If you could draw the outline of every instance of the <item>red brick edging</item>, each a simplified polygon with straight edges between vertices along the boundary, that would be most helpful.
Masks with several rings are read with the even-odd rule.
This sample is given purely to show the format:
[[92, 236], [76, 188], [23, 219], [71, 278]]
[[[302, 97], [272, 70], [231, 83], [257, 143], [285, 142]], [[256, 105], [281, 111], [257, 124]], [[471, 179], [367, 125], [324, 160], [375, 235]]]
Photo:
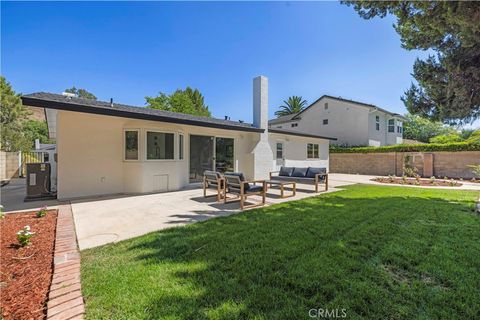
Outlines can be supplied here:
[[57, 219], [56, 236], [54, 254], [54, 266], [52, 282], [50, 288], [47, 306], [47, 320], [66, 319], [82, 319], [85, 312], [84, 302], [81, 290], [80, 275], [80, 255], [78, 247], [74, 223], [73, 216], [70, 204], [59, 205]]

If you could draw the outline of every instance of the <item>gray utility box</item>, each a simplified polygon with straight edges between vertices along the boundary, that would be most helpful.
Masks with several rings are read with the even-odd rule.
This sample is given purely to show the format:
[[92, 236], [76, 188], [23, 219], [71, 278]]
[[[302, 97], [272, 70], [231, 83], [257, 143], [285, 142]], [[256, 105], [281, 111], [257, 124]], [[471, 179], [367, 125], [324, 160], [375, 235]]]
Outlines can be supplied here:
[[26, 163], [27, 195], [26, 199], [39, 198], [51, 196], [51, 179], [50, 181], [51, 170], [50, 163]]

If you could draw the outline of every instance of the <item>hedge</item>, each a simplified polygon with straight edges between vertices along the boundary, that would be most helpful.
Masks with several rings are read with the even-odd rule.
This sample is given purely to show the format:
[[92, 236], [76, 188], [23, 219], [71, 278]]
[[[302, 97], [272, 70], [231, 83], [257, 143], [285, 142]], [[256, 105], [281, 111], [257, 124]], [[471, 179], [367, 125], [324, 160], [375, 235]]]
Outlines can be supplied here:
[[388, 152], [422, 152], [445, 151], [455, 152], [456, 151], [480, 151], [480, 142], [476, 142], [472, 143], [468, 142], [453, 142], [455, 143], [440, 144], [436, 143], [422, 144], [415, 144], [411, 145], [403, 144], [387, 146], [377, 147], [339, 147], [332, 145], [330, 147], [330, 153], [365, 153]]

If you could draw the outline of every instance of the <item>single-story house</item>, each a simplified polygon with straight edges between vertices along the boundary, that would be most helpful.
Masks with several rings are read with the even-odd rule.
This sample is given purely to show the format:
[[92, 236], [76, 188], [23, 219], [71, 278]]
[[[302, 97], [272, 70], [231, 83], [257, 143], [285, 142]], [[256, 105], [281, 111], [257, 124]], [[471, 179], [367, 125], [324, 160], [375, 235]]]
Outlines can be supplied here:
[[57, 141], [57, 198], [64, 199], [102, 195], [147, 193], [177, 190], [201, 181], [204, 170], [231, 171], [243, 172], [247, 179], [267, 179], [270, 171], [276, 170], [280, 166], [329, 167], [329, 141], [333, 138], [268, 127], [268, 79], [262, 75], [253, 79], [253, 124], [170, 112], [148, 108], [105, 102], [49, 93], [35, 93], [22, 96], [23, 105], [45, 108], [49, 130]]

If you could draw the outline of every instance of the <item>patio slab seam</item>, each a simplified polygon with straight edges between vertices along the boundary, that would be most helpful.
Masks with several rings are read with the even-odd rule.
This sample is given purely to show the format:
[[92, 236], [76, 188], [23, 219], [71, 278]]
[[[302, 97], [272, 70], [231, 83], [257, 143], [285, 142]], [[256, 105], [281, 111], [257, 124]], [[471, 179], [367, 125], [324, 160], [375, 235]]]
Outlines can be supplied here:
[[81, 289], [80, 268], [80, 256], [71, 206], [70, 203], [59, 205], [58, 211], [56, 233], [54, 255], [53, 277], [49, 292], [49, 297], [47, 305], [47, 320], [64, 319], [83, 319], [85, 311], [84, 301]]

